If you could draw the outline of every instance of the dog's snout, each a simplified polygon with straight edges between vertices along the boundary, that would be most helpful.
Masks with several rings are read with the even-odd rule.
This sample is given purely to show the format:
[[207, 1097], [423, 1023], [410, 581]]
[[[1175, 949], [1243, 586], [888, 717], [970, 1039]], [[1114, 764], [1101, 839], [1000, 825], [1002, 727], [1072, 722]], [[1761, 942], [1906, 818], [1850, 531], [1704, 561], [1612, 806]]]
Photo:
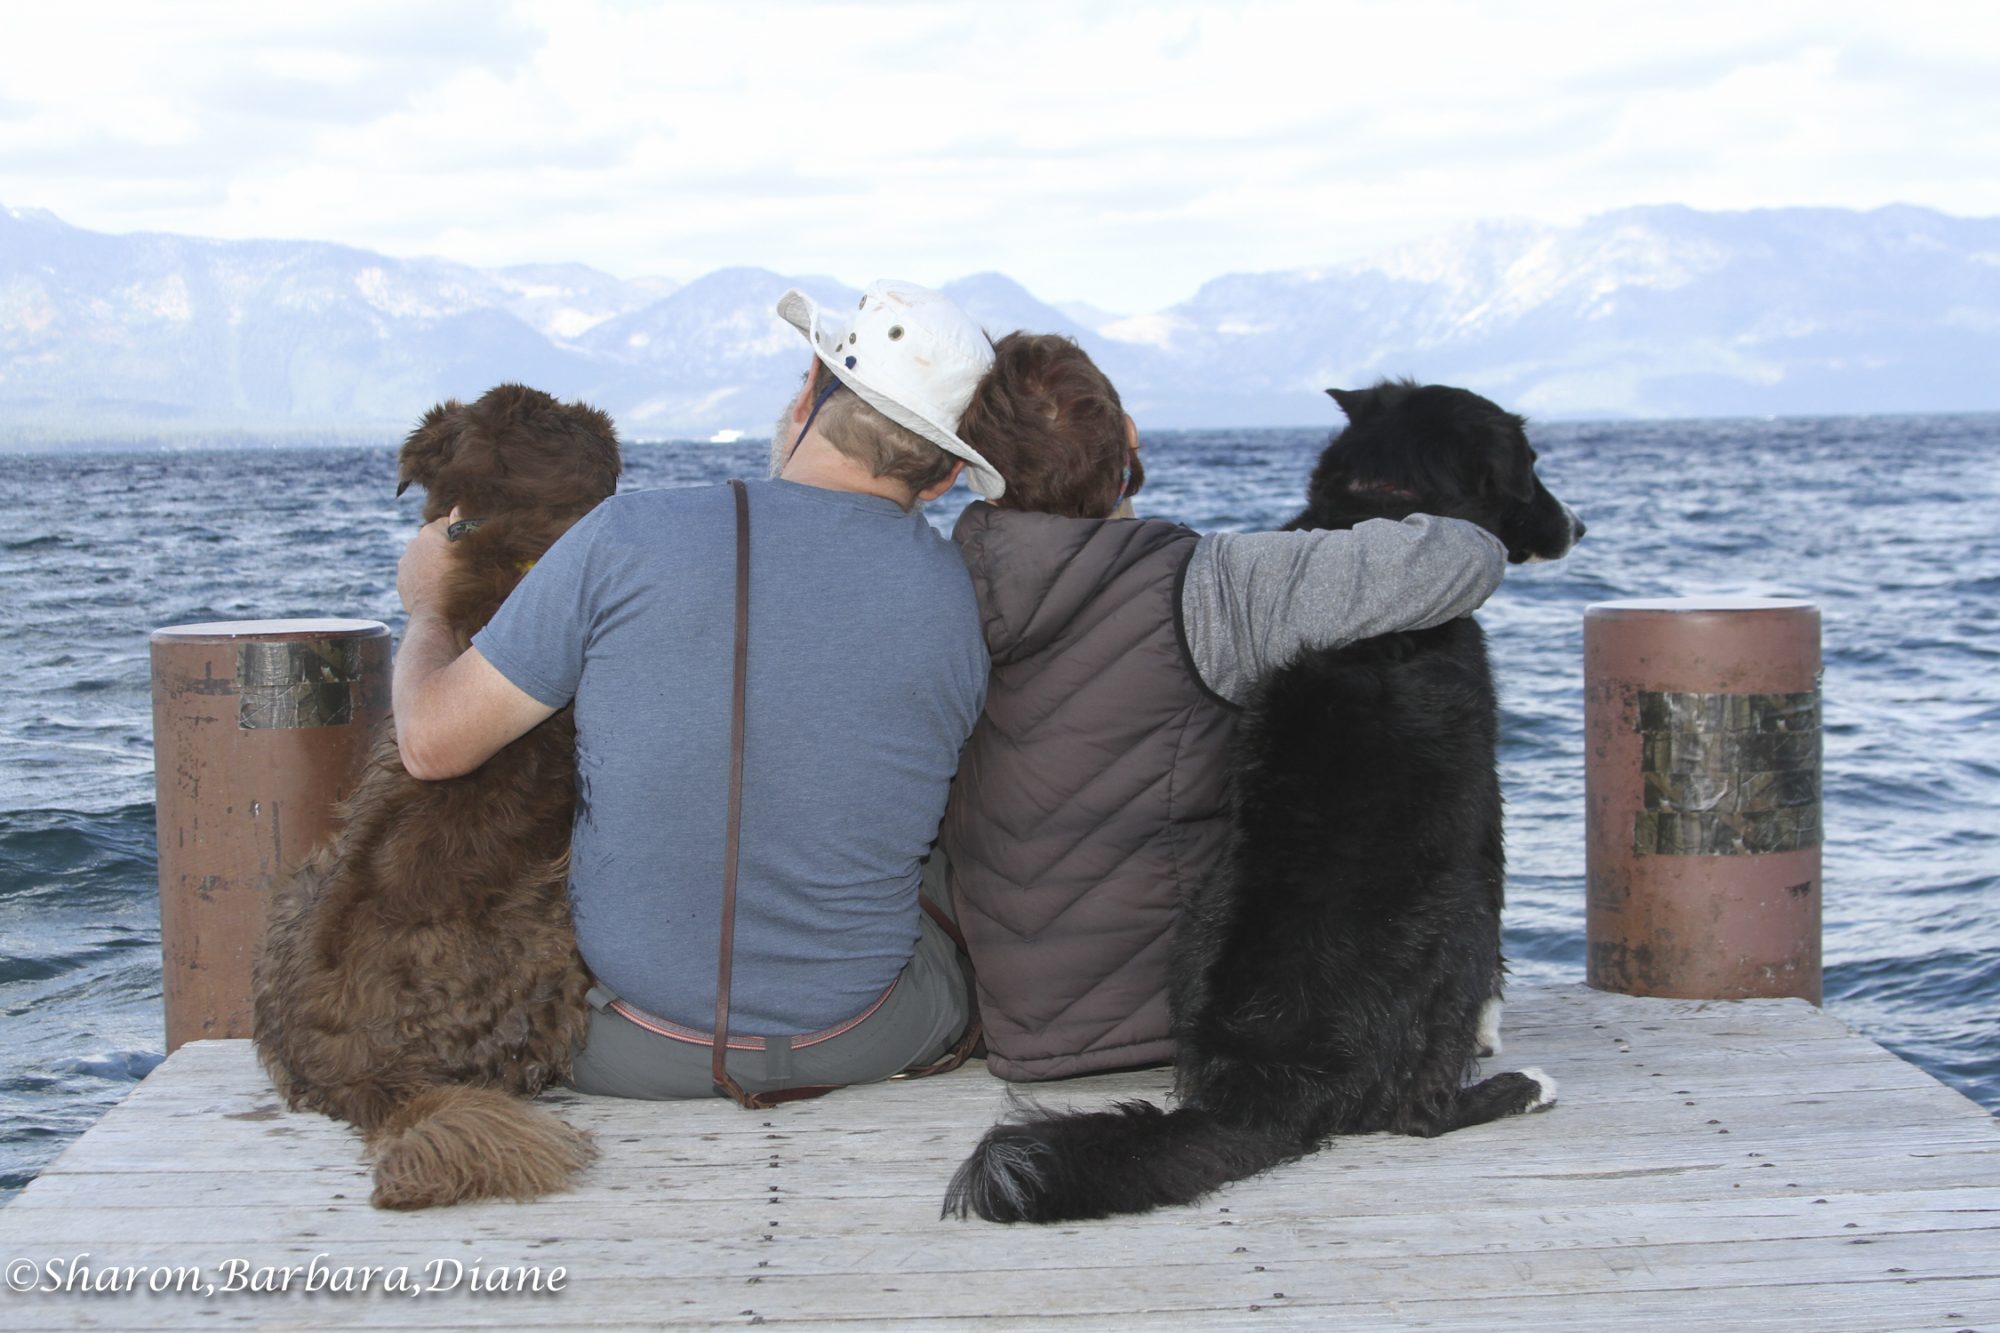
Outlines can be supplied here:
[[1575, 510], [1564, 504], [1564, 511], [1571, 525], [1571, 538], [1572, 544], [1582, 539], [1587, 531], [1587, 526]]

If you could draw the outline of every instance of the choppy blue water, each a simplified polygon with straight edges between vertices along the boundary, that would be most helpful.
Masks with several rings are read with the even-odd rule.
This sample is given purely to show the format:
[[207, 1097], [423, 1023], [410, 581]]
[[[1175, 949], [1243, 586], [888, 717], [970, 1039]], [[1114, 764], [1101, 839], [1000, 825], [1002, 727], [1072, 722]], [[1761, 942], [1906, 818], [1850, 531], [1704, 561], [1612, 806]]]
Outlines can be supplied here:
[[[1832, 1012], [1990, 1107], [2000, 1109], [2000, 577], [2000, 416], [1558, 425], [1536, 429], [1545, 478], [1588, 519], [1590, 537], [1566, 562], [1516, 569], [1483, 614], [1501, 682], [1511, 867], [1508, 951], [1523, 979], [1580, 981], [1583, 968], [1581, 617], [1587, 604], [1611, 598], [1722, 592], [1807, 597], [1824, 611], [1826, 1000]], [[146, 633], [157, 625], [224, 619], [332, 615], [399, 621], [394, 562], [413, 525], [417, 498], [393, 499], [393, 452], [387, 449], [0, 456], [0, 630], [7, 648], [0, 724], [0, 1199], [14, 1191], [157, 1063], [162, 1044]], [[1324, 434], [1310, 431], [1189, 432], [1149, 438], [1143, 510], [1211, 530], [1271, 527], [1295, 512]], [[675, 486], [761, 472], [761, 446], [633, 446], [626, 487]], [[965, 497], [962, 489], [932, 517], [947, 528]]]

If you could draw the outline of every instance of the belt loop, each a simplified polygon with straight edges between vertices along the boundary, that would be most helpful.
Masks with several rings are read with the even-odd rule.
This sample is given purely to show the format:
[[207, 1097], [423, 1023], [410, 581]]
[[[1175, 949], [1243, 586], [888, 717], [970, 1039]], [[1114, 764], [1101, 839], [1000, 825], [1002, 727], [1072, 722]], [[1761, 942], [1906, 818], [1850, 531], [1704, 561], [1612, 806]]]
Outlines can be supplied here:
[[766, 1037], [764, 1066], [766, 1080], [774, 1087], [782, 1087], [794, 1079], [795, 1067], [792, 1040], [790, 1036]]
[[602, 982], [596, 982], [586, 992], [586, 1001], [593, 1008], [601, 1012], [608, 1012], [612, 1004], [618, 1000], [618, 995]]

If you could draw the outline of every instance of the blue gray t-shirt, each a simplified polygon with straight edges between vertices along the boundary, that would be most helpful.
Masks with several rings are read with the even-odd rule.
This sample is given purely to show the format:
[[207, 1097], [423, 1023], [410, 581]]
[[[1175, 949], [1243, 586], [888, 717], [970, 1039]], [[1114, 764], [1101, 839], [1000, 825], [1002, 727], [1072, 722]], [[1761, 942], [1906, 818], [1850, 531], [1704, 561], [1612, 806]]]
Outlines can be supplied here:
[[[955, 548], [923, 519], [885, 499], [774, 481], [749, 482], [751, 603], [743, 819], [732, 993], [731, 1031], [772, 1036], [820, 1031], [866, 1010], [909, 961], [918, 933], [920, 863], [937, 833], [958, 755], [982, 708], [989, 666], [972, 586]], [[713, 1024], [729, 764], [734, 608], [734, 505], [728, 486], [630, 493], [607, 501], [576, 525], [535, 566], [473, 643], [509, 681], [548, 706], [576, 702], [579, 797], [570, 887], [580, 949], [596, 976], [636, 1006], [704, 1032]]]

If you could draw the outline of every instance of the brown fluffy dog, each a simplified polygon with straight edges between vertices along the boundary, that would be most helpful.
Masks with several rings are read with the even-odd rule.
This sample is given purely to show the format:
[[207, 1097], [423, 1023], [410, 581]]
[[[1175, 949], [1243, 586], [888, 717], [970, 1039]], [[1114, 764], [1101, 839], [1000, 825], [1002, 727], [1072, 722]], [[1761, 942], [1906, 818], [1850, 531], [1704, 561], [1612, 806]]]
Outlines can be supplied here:
[[[561, 1189], [595, 1154], [588, 1136], [523, 1101], [563, 1075], [586, 1026], [588, 976], [576, 949], [566, 895], [567, 860], [575, 798], [573, 718], [564, 708], [464, 777], [421, 782], [404, 771], [391, 722], [385, 726], [332, 836], [272, 896], [254, 983], [254, 1038], [263, 1064], [288, 1103], [348, 1121], [364, 1133], [376, 1173], [375, 1206], [408, 1209], [497, 1196], [523, 1199]], [[574, 522], [614, 491], [620, 465], [613, 425], [603, 413], [512, 384], [494, 388], [469, 407], [452, 400], [431, 409], [401, 447], [399, 494], [413, 482], [426, 488], [425, 521], [459, 510], [464, 519], [441, 604], [462, 650], [532, 564]]]

